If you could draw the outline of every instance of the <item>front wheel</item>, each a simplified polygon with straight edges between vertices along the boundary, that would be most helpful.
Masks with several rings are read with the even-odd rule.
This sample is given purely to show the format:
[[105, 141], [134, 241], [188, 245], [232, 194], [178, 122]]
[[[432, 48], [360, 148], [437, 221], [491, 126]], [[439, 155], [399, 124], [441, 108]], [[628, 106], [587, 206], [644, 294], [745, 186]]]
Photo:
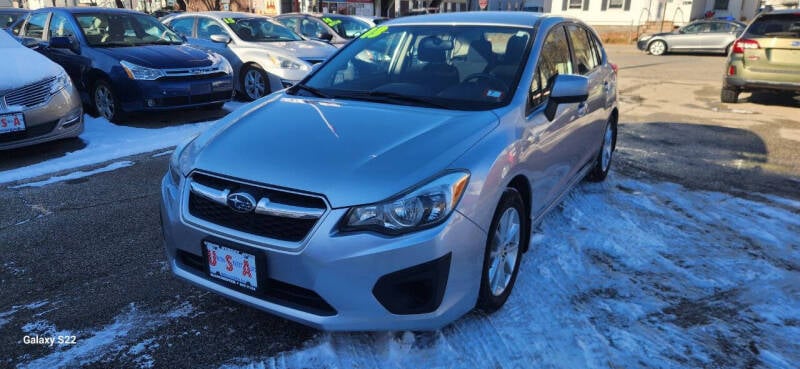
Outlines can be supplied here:
[[265, 71], [256, 65], [247, 65], [243, 70], [241, 76], [241, 85], [246, 99], [252, 101], [260, 98], [270, 93], [270, 86], [269, 79]]
[[665, 42], [659, 40], [655, 41], [654, 41], [649, 45], [648, 50], [649, 51], [651, 55], [659, 56], [664, 54], [667, 50], [667, 46]]
[[123, 117], [123, 113], [121, 110], [119, 102], [109, 83], [103, 80], [100, 80], [95, 83], [92, 94], [93, 108], [98, 115], [112, 122], [119, 122]]
[[601, 149], [596, 160], [596, 164], [586, 177], [586, 179], [592, 182], [601, 182], [605, 180], [609, 172], [615, 146], [616, 138], [617, 134], [615, 125], [610, 120], [606, 125]]
[[504, 305], [513, 288], [518, 272], [521, 259], [523, 242], [528, 242], [528, 223], [525, 219], [524, 203], [519, 192], [512, 188], [507, 188], [501, 198], [492, 220], [486, 245], [477, 308], [491, 314]]

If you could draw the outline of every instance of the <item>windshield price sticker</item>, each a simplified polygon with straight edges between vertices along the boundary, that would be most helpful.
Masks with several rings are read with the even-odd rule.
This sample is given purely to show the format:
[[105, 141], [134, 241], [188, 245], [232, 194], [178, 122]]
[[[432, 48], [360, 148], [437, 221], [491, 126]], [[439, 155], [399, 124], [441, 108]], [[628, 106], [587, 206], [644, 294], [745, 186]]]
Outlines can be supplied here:
[[373, 28], [368, 31], [361, 36], [363, 38], [374, 38], [382, 34], [388, 30], [388, 26], [379, 26], [374, 28]]

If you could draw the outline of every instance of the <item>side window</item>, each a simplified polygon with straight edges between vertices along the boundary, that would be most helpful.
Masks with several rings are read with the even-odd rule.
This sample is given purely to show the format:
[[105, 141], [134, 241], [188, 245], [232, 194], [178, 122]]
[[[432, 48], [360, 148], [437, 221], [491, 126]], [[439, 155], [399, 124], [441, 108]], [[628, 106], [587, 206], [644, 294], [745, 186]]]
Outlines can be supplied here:
[[185, 37], [192, 37], [192, 30], [194, 23], [195, 17], [182, 17], [174, 20], [169, 24], [172, 29], [177, 33]]
[[699, 33], [703, 25], [704, 24], [692, 24], [687, 26], [682, 29], [683, 33], [688, 34], [690, 34]]
[[49, 13], [39, 13], [31, 16], [28, 21], [24, 28], [23, 36], [44, 40], [44, 29]]
[[309, 37], [315, 38], [320, 36], [323, 32], [323, 28], [319, 25], [317, 21], [313, 19], [303, 18], [300, 22], [300, 31], [302, 35]]
[[727, 33], [732, 31], [733, 30], [733, 26], [731, 24], [719, 22], [715, 22], [711, 24], [711, 32], [718, 33]]
[[575, 25], [569, 25], [567, 27], [572, 46], [573, 52], [575, 56], [576, 68], [577, 73], [583, 75], [587, 74], [597, 66], [596, 54], [591, 46], [587, 33], [582, 27]]
[[277, 19], [280, 23], [294, 31], [296, 28], [297, 22], [297, 18], [291, 17], [287, 17], [283, 18]]
[[75, 38], [76, 32], [72, 24], [68, 18], [61, 14], [56, 13], [51, 16], [50, 25], [48, 29], [49, 34], [49, 38], [58, 37], [66, 37]]
[[543, 44], [537, 66], [529, 97], [530, 102], [529, 109], [532, 109], [540, 105], [547, 100], [551, 90], [553, 77], [559, 74], [573, 74], [572, 62], [568, 47], [567, 36], [563, 27], [559, 26], [550, 31]]
[[603, 50], [602, 45], [593, 33], [587, 30], [587, 34], [592, 46], [593, 52], [598, 65], [603, 64]]
[[214, 20], [207, 18], [202, 17], [198, 19], [197, 32], [197, 38], [209, 40], [212, 35], [224, 35], [229, 36], [221, 24]]

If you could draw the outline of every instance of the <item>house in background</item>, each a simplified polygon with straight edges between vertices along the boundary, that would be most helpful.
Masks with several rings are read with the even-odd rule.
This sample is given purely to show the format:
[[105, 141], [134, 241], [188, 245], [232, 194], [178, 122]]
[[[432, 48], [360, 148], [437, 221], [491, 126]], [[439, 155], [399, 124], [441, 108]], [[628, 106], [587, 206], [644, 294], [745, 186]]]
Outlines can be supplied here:
[[701, 19], [712, 12], [715, 18], [730, 18], [743, 21], [751, 20], [757, 14], [760, 4], [760, 0], [551, 0], [550, 13], [571, 16], [582, 20], [596, 29], [606, 41], [629, 41], [635, 39], [639, 33], [648, 32], [670, 31], [674, 26], [682, 26], [696, 19]]

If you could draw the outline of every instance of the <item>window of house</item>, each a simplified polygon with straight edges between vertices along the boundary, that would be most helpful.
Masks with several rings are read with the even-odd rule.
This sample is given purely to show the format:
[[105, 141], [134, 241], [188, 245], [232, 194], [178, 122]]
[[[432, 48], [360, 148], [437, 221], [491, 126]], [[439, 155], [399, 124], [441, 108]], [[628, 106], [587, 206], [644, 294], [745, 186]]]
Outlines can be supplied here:
[[610, 9], [621, 9], [623, 8], [624, 0], [609, 0], [608, 7]]
[[569, 9], [581, 9], [583, 6], [583, 0], [569, 0]]
[[715, 0], [714, 3], [714, 10], [728, 10], [729, 4], [729, 0]]
[[530, 109], [536, 108], [546, 101], [551, 91], [553, 77], [559, 74], [572, 74], [572, 62], [568, 46], [567, 36], [563, 27], [557, 27], [552, 30], [545, 39], [537, 65], [536, 74], [532, 83], [529, 97], [530, 105]]

